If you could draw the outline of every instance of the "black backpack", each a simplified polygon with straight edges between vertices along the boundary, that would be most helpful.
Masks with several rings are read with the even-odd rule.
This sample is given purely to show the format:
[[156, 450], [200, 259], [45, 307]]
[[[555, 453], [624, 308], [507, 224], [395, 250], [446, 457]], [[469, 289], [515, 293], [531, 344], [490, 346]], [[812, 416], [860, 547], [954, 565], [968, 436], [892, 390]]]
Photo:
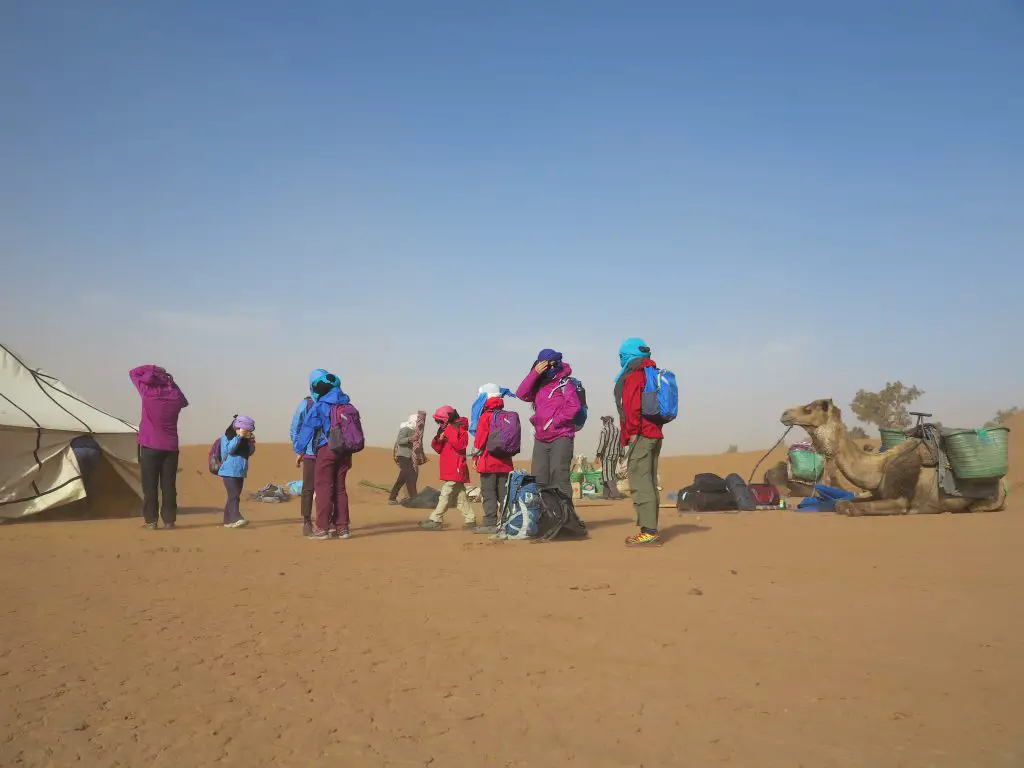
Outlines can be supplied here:
[[691, 511], [700, 512], [736, 511], [736, 503], [730, 491], [704, 491], [690, 487], [681, 489], [678, 493], [676, 504], [677, 510], [681, 512]]
[[579, 517], [576, 512], [571, 498], [558, 488], [552, 487], [543, 487], [539, 489], [540, 505], [539, 531], [537, 541], [549, 541], [561, 535], [567, 537], [584, 538], [589, 535], [585, 524]]
[[737, 509], [743, 511], [752, 511], [757, 509], [757, 502], [747, 485], [739, 475], [734, 473], [727, 476], [725, 480], [726, 485], [735, 502]]
[[726, 480], [712, 473], [702, 473], [695, 475], [692, 485], [680, 489], [677, 496], [676, 507], [678, 511], [683, 512], [689, 511], [700, 512], [735, 511], [737, 507], [736, 501], [733, 495], [729, 490]]

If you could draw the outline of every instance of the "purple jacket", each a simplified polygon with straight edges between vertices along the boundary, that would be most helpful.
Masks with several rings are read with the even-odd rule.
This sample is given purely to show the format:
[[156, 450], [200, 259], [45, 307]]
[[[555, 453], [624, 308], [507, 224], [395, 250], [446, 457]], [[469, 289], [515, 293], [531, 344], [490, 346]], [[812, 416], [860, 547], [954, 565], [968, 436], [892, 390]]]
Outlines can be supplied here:
[[582, 406], [575, 388], [568, 380], [572, 373], [572, 368], [564, 362], [555, 379], [542, 383], [539, 375], [532, 368], [515, 393], [519, 399], [533, 404], [534, 413], [529, 420], [534, 427], [535, 439], [540, 442], [549, 443], [559, 438], [574, 437], [576, 433], [573, 421]]
[[153, 365], [144, 365], [131, 370], [129, 374], [142, 399], [142, 413], [138, 435], [138, 442], [140, 446], [156, 450], [178, 451], [178, 441], [177, 424], [180, 411], [188, 405], [188, 401], [171, 376], [161, 367]]

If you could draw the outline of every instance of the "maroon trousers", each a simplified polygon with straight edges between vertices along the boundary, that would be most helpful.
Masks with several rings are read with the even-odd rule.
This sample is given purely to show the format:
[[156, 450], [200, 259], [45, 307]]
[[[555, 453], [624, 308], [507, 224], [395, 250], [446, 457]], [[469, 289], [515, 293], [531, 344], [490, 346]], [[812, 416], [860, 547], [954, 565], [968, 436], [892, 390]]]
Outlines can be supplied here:
[[339, 530], [348, 529], [350, 524], [349, 503], [346, 486], [346, 476], [352, 465], [352, 454], [337, 454], [325, 445], [318, 450], [316, 457], [314, 486], [315, 490], [316, 522], [315, 527], [319, 533], [333, 528]]

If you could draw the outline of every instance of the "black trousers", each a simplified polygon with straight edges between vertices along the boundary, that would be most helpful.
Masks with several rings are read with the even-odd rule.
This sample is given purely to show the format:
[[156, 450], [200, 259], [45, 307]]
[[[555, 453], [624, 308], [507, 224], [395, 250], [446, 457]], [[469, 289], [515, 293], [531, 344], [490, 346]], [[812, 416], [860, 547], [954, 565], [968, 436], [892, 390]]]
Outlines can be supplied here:
[[417, 494], [417, 485], [418, 473], [412, 458], [399, 456], [397, 460], [399, 469], [399, 474], [392, 489], [390, 496], [390, 501], [397, 501], [399, 491], [404, 484], [406, 486], [408, 497], [413, 499]]
[[160, 496], [159, 503], [159, 511], [165, 525], [175, 523], [177, 513], [176, 478], [179, 455], [178, 451], [170, 451], [158, 450], [140, 446], [139, 451], [139, 459], [143, 492], [143, 514], [146, 523], [156, 523], [158, 519], [158, 491]]
[[306, 522], [310, 522], [312, 517], [313, 509], [315, 486], [315, 480], [316, 456], [304, 456], [302, 463], [302, 468], [303, 472], [302, 481], [302, 490], [300, 502], [300, 510], [302, 518]]

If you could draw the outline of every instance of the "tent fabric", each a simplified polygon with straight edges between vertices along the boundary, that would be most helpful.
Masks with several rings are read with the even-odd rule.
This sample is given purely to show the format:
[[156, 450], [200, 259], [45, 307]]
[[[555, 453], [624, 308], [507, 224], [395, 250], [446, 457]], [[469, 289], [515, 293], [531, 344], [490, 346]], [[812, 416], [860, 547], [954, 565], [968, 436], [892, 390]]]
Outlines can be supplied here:
[[134, 493], [141, 497], [141, 485], [137, 454], [137, 427], [97, 408], [69, 389], [61, 380], [31, 365], [5, 345], [0, 344], [0, 520], [28, 516], [85, 498], [85, 491], [78, 464], [70, 442], [81, 435], [91, 435], [101, 449], [103, 456]]

